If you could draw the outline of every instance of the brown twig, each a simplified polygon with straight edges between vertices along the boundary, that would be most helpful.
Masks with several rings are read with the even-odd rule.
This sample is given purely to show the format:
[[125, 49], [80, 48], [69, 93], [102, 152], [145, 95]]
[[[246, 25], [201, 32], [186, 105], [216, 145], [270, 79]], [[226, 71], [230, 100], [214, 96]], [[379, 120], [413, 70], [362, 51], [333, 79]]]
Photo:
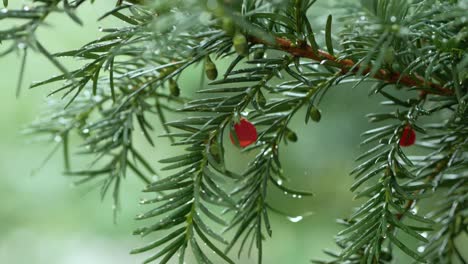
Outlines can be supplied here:
[[[297, 45], [286, 39], [277, 37], [274, 44], [277, 48], [294, 56], [311, 59], [319, 62], [326, 60], [335, 63], [338, 68], [345, 74], [351, 71], [354, 73], [360, 72], [360, 65], [356, 65], [354, 61], [347, 59], [339, 60], [334, 56], [324, 51], [320, 50], [315, 51], [312, 47], [308, 45], [304, 42]], [[431, 89], [421, 91], [421, 96], [425, 96], [426, 94], [430, 94], [447, 95], [445, 96], [453, 95], [453, 90], [447, 88], [435, 83], [426, 81], [421, 76], [415, 76], [403, 75], [398, 72], [391, 71], [384, 69], [380, 69], [371, 77], [390, 83], [398, 84], [399, 83], [409, 87], [426, 87]], [[272, 45], [266, 41], [255, 37], [250, 37], [250, 41], [253, 43]], [[368, 67], [361, 73], [366, 74], [370, 72], [372, 68]]]

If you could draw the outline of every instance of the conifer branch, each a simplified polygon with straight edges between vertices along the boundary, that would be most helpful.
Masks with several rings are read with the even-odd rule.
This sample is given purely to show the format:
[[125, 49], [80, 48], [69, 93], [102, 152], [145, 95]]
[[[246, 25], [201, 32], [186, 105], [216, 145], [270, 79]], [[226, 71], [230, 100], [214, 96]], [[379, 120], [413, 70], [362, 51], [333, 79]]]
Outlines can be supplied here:
[[[276, 42], [271, 46], [277, 48], [294, 56], [311, 59], [323, 63], [331, 63], [328, 65], [341, 69], [341, 74], [346, 75], [348, 72], [357, 73], [361, 71], [363, 75], [370, 73], [372, 69], [370, 66], [363, 70], [359, 69], [363, 66], [358, 65], [350, 59], [345, 59], [341, 60], [323, 50], [315, 50], [305, 42], [300, 42], [296, 44], [289, 40], [282, 38], [276, 38]], [[441, 85], [434, 83], [425, 81], [422, 77], [416, 75], [412, 76], [403, 75], [398, 72], [391, 71], [384, 69], [379, 69], [372, 77], [391, 84], [401, 84], [411, 88], [415, 87], [420, 88], [423, 96], [426, 94], [433, 94], [449, 96], [454, 94], [453, 90], [447, 88]], [[254, 43], [269, 45], [272, 43], [251, 36], [250, 40]], [[429, 90], [424, 90], [425, 86], [429, 88]]]
[[[31, 10], [12, 10], [0, 13], [0, 19], [22, 19], [27, 23], [0, 32], [0, 39], [14, 42], [3, 54], [9, 53], [23, 44], [38, 51], [63, 73], [35, 84], [32, 88], [50, 84], [59, 84], [49, 95], [61, 95], [67, 101], [52, 109], [53, 114], [31, 125], [28, 132], [46, 136], [63, 147], [66, 174], [81, 178], [78, 183], [99, 180], [103, 197], [112, 187], [115, 209], [123, 180], [129, 171], [144, 182], [149, 197], [141, 202], [155, 207], [138, 216], [136, 220], [151, 221], [134, 233], [145, 236], [155, 233], [163, 236], [131, 253], [154, 251], [145, 262], [167, 263], [179, 252], [179, 263], [184, 263], [186, 251], [190, 250], [198, 263], [235, 263], [227, 253], [239, 243], [238, 256], [256, 246], [260, 264], [264, 255], [263, 240], [274, 233], [268, 215], [275, 207], [268, 199], [269, 188], [276, 188], [293, 197], [301, 197], [312, 193], [292, 190], [283, 184], [289, 178], [280, 161], [282, 142], [293, 143], [298, 137], [289, 126], [292, 119], [306, 107], [305, 123], [321, 121], [320, 102], [331, 88], [345, 81], [351, 81], [356, 86], [368, 80], [374, 83], [369, 93], [384, 97], [392, 111], [368, 114], [370, 123], [386, 123], [363, 133], [362, 145], [376, 144], [358, 157], [359, 165], [350, 173], [356, 178], [351, 190], [366, 201], [350, 217], [341, 222], [347, 227], [335, 238], [342, 252], [326, 252], [333, 260], [319, 263], [390, 263], [395, 246], [419, 262], [445, 263], [455, 259], [464, 261], [455, 239], [467, 230], [466, 215], [467, 81], [468, 58], [464, 49], [468, 38], [465, 7], [456, 1], [434, 0], [420, 1], [378, 0], [367, 6], [347, 6], [339, 34], [333, 35], [337, 14], [327, 15], [322, 35], [307, 15], [315, 0], [268, 1], [258, 0], [201, 2], [196, 0], [151, 2], [137, 1], [117, 1], [117, 5], [99, 19], [113, 17], [126, 24], [122, 27], [102, 29], [104, 36], [74, 50], [51, 54], [45, 42], [36, 40], [35, 31], [51, 11], [61, 11], [78, 24], [83, 23], [73, 11], [87, 0], [38, 1]], [[158, 147], [153, 135], [152, 119], [158, 119], [173, 146], [184, 146], [183, 152], [161, 160], [161, 171], [175, 171], [172, 175], [149, 179], [157, 173], [149, 159], [140, 153], [140, 147], [134, 139], [141, 132], [145, 144]], [[240, 175], [226, 168], [224, 135], [228, 132], [234, 145], [257, 154]], [[178, 80], [187, 70], [197, 70], [198, 63], [203, 63], [209, 87], [196, 90], [204, 97], [196, 99], [185, 98], [185, 87], [179, 87]], [[71, 157], [70, 140], [74, 134], [81, 143], [78, 153], [93, 157], [90, 168], [77, 169]], [[414, 210], [421, 199], [430, 198], [442, 192], [446, 194], [434, 210], [426, 216]], [[255, 131], [255, 139], [240, 145], [236, 127], [244, 118]], [[84, 60], [83, 67], [69, 71], [59, 63], [61, 57]], [[408, 156], [404, 148], [416, 143], [420, 147], [429, 151], [422, 156]], [[416, 250], [402, 239], [402, 232], [420, 241], [422, 246]], [[179, 120], [166, 120], [166, 111], [180, 112], [188, 116]], [[398, 89], [401, 85], [420, 92], [419, 96], [409, 97]], [[222, 59], [230, 63], [220, 78], [216, 64]], [[429, 126], [426, 117], [436, 120], [438, 115], [449, 117]], [[25, 55], [20, 74], [22, 79], [26, 59]], [[212, 261], [210, 250], [217, 254]], [[217, 228], [225, 228], [222, 235]]]

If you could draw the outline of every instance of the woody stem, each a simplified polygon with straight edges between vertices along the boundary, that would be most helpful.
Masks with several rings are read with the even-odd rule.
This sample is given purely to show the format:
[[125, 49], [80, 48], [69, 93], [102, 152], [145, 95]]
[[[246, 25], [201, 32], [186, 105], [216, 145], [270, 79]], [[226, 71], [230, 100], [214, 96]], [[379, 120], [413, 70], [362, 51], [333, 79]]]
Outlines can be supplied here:
[[[310, 46], [304, 42], [299, 45], [295, 45], [289, 40], [278, 37], [275, 40], [274, 47], [297, 57], [308, 58], [319, 62], [326, 61], [332, 62], [334, 67], [340, 68], [342, 75], [350, 72], [355, 74], [361, 71], [360, 69], [362, 66], [349, 59], [344, 59], [340, 60], [336, 57], [322, 50], [315, 50]], [[420, 88], [425, 87], [430, 89], [422, 91], [422, 96], [429, 93], [431, 94], [446, 95], [446, 96], [453, 95], [453, 90], [447, 88], [435, 83], [424, 80], [422, 77], [418, 76], [402, 75], [401, 73], [384, 69], [379, 69], [372, 77], [388, 83], [397, 84], [402, 84], [408, 87], [418, 87]], [[273, 44], [256, 37], [249, 37], [250, 43], [270, 45]], [[371, 72], [371, 67], [367, 67], [361, 73], [365, 75]]]

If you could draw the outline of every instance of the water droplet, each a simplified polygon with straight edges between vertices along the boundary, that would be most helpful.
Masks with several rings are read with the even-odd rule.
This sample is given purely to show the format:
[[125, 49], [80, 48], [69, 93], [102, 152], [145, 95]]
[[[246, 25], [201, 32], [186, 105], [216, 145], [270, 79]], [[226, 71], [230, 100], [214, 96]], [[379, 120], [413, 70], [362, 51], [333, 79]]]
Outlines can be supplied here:
[[287, 217], [289, 221], [294, 222], [292, 223], [296, 223], [299, 222], [303, 220], [303, 216], [297, 216], [295, 217]]
[[57, 142], [61, 142], [62, 141], [62, 137], [60, 135], [56, 135], [54, 138], [54, 141]]
[[420, 253], [424, 252], [425, 248], [424, 246], [419, 246], [417, 249], [418, 252]]
[[391, 16], [390, 21], [393, 23], [397, 21], [397, 18], [395, 16]]
[[84, 134], [88, 134], [90, 132], [89, 129], [85, 128], [87, 129], [83, 129], [82, 132]]
[[8, 11], [8, 9], [6, 8], [2, 8], [0, 11], [2, 13], [7, 13]]
[[277, 184], [281, 186], [283, 183], [283, 182], [280, 178], [277, 182]]

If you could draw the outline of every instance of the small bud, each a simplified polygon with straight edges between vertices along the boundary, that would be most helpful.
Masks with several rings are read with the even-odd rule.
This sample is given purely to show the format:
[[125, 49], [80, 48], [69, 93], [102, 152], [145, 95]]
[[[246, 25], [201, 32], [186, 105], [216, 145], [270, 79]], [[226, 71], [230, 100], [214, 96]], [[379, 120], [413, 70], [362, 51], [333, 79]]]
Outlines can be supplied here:
[[262, 108], [264, 108], [265, 107], [267, 102], [265, 97], [261, 91], [259, 90], [256, 94], [256, 101], [258, 105]]
[[180, 90], [178, 85], [176, 81], [172, 79], [170, 79], [169, 82], [169, 86], [170, 94], [173, 96], [178, 97], [180, 94]]
[[386, 49], [384, 55], [384, 59], [385, 63], [389, 64], [387, 65], [392, 65], [394, 61], [394, 49], [390, 47], [391, 48]]
[[167, 76], [173, 72], [176, 68], [172, 66], [168, 67], [166, 67], [160, 70], [159, 75], [160, 78], [163, 78]]
[[208, 79], [211, 80], [215, 80], [217, 77], [218, 76], [218, 72], [216, 66], [213, 62], [209, 56], [206, 56], [205, 63], [205, 73]]
[[234, 48], [237, 53], [242, 56], [247, 56], [248, 54], [248, 46], [246, 38], [243, 34], [239, 33], [235, 33], [237, 34], [233, 37], [233, 42]]
[[286, 133], [286, 137], [289, 141], [293, 142], [297, 142], [298, 138], [296, 133], [288, 128], [287, 127]]
[[233, 22], [232, 18], [228, 17], [224, 17], [222, 20], [222, 28], [226, 33], [226, 34], [230, 35], [234, 35], [235, 31], [235, 26]]
[[220, 149], [217, 143], [216, 142], [212, 142], [209, 146], [209, 150], [211, 155], [212, 155], [216, 162], [220, 162], [221, 159], [220, 154]]
[[310, 118], [315, 122], [319, 122], [321, 119], [321, 114], [319, 109], [318, 109], [314, 106], [312, 106], [309, 111]]
[[253, 59], [257, 60], [260, 59], [264, 58], [264, 50], [262, 49], [258, 49], [260, 50], [256, 50], [253, 56]]
[[210, 153], [213, 155], [219, 155], [219, 147], [217, 143], [216, 142], [212, 142], [210, 145]]

